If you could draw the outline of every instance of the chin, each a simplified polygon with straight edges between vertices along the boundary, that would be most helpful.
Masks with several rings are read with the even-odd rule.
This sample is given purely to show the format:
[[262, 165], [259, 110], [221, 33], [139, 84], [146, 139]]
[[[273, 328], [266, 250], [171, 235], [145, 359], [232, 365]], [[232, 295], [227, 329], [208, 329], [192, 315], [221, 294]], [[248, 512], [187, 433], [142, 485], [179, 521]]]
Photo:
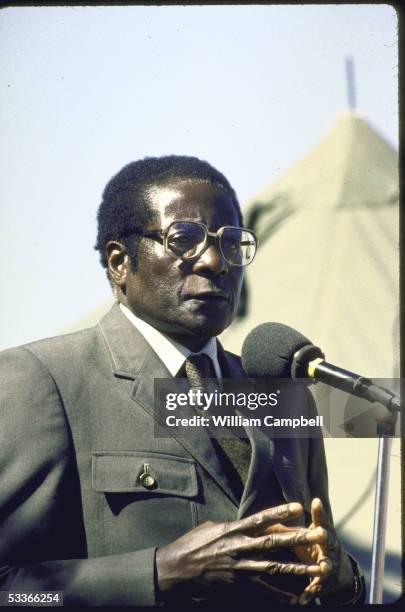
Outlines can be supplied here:
[[229, 320], [223, 321], [219, 321], [214, 324], [212, 320], [207, 320], [200, 322], [191, 329], [189, 328], [190, 332], [195, 336], [204, 337], [208, 338], [220, 335], [230, 324], [232, 322]]
[[206, 307], [195, 309], [189, 311], [183, 321], [184, 326], [192, 335], [208, 337], [216, 336], [222, 333], [232, 322], [236, 314], [231, 308], [223, 309], [216, 306], [211, 307], [204, 306]]

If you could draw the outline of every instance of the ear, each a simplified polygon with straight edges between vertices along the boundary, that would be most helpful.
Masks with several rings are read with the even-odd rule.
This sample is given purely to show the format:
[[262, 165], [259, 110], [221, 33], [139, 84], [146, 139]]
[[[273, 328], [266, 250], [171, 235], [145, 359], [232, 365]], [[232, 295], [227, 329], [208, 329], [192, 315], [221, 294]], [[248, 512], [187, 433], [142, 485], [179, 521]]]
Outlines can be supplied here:
[[114, 284], [124, 291], [126, 283], [129, 263], [129, 257], [125, 246], [121, 243], [117, 241], [109, 241], [106, 245], [106, 252], [109, 276]]

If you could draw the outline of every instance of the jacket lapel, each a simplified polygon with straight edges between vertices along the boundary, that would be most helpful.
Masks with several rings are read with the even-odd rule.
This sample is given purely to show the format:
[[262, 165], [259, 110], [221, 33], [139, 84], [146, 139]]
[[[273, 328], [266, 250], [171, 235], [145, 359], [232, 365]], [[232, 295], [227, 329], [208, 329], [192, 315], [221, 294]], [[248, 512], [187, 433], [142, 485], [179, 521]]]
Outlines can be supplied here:
[[273, 446], [270, 441], [259, 428], [246, 426], [245, 429], [251, 443], [252, 453], [251, 462], [247, 480], [239, 507], [238, 519], [248, 515], [250, 509], [255, 503], [261, 491], [262, 486], [269, 486], [268, 479], [272, 471], [273, 455]]
[[[308, 501], [305, 480], [300, 477], [302, 470], [302, 463], [300, 459], [299, 446], [296, 439], [286, 438], [271, 438], [267, 429], [255, 427], [245, 426], [245, 430], [249, 438], [252, 449], [251, 462], [247, 480], [238, 511], [238, 519], [250, 514], [250, 510], [261, 496], [263, 487], [267, 487], [266, 498], [271, 500], [269, 504], [274, 505], [280, 503], [279, 490], [280, 489], [286, 501], [298, 501], [305, 506]], [[218, 343], [218, 355], [224, 378], [235, 378], [247, 377], [241, 365], [240, 359], [234, 355], [224, 352], [222, 346]], [[241, 417], [252, 416], [252, 413], [240, 412]]]
[[[253, 506], [260, 494], [262, 485], [267, 486], [271, 486], [269, 479], [274, 478], [272, 471], [273, 466], [274, 446], [271, 440], [264, 433], [260, 428], [249, 426], [245, 426], [245, 430], [250, 442], [252, 451], [251, 460], [248, 476], [239, 506], [238, 513], [238, 519], [249, 514], [249, 509]], [[238, 357], [230, 353], [226, 353], [218, 342], [218, 358], [224, 378], [246, 378], [246, 374]], [[244, 417], [248, 417], [253, 415], [238, 410], [237, 413]]]
[[[287, 502], [298, 502], [302, 504], [305, 510], [309, 509], [311, 502], [310, 495], [307, 483], [306, 470], [305, 452], [303, 452], [304, 446], [308, 443], [308, 439], [288, 438], [276, 438], [273, 440], [274, 450], [274, 470], [281, 487], [284, 497]], [[304, 521], [304, 515], [300, 518]]]

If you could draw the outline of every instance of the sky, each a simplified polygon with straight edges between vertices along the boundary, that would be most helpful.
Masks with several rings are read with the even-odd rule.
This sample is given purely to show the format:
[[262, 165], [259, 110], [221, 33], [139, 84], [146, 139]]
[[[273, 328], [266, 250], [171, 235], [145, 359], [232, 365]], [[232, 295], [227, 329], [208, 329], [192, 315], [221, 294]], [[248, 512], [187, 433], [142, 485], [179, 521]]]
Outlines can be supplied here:
[[354, 57], [358, 111], [393, 147], [398, 148], [397, 78], [398, 74], [397, 16], [390, 4], [365, 5], [275, 5], [60, 7], [13, 7], [0, 10], [0, 270], [2, 287], [0, 349], [59, 333], [109, 297], [110, 289], [93, 247], [96, 234], [96, 213], [106, 181], [126, 163], [145, 156], [173, 153], [195, 155], [210, 162], [228, 177], [243, 204], [317, 144], [329, 129], [336, 114], [347, 108], [345, 56]]

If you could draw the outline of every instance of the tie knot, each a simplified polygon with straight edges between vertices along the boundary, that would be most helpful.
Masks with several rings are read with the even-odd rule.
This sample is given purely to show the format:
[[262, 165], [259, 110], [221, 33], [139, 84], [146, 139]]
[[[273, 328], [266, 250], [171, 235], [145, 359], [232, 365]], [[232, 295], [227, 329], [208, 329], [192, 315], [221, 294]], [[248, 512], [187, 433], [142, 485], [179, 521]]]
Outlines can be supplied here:
[[210, 378], [215, 378], [215, 372], [211, 358], [205, 354], [192, 354], [185, 360], [185, 369], [187, 377], [192, 388], [203, 388], [204, 386], [203, 379]]

